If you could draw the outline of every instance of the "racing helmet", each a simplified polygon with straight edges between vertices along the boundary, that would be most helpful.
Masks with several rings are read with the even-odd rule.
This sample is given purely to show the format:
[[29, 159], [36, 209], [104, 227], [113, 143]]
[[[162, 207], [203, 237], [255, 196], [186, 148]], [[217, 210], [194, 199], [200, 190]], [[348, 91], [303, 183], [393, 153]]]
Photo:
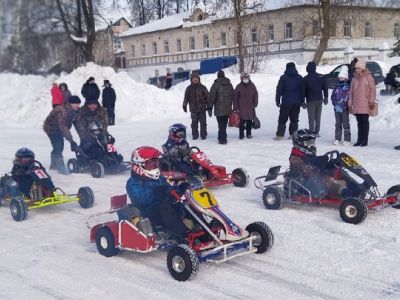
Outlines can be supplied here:
[[316, 136], [313, 132], [308, 129], [299, 129], [292, 134], [292, 138], [293, 146], [299, 150], [307, 154], [315, 155], [316, 154], [316, 150], [315, 143]]
[[186, 140], [186, 126], [182, 125], [184, 124], [177, 123], [175, 124], [174, 124], [169, 127], [169, 139], [179, 144], [181, 144], [185, 142]]
[[103, 126], [98, 122], [94, 120], [93, 120], [89, 122], [88, 127], [89, 130], [91, 134], [95, 135], [99, 135], [101, 132], [103, 128]]
[[35, 156], [34, 152], [31, 150], [25, 147], [17, 150], [17, 151], [15, 154], [14, 164], [16, 164], [16, 165], [28, 168], [34, 164]]
[[162, 155], [160, 151], [152, 147], [147, 146], [143, 146], [138, 148], [132, 152], [131, 160], [131, 164], [132, 172], [141, 176], [144, 176], [155, 180], [159, 178], [160, 176], [159, 159]]

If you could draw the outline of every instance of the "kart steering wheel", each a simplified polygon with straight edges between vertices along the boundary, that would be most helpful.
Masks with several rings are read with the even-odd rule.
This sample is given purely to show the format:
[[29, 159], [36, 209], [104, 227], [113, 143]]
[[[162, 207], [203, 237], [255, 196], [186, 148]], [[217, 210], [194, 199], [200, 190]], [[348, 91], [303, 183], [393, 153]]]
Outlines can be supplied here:
[[330, 161], [338, 158], [339, 154], [339, 151], [337, 150], [332, 150], [334, 151], [330, 151], [326, 153], [325, 152], [325, 156], [329, 157], [328, 158], [328, 161]]
[[[192, 152], [200, 152], [200, 150], [197, 146], [193, 146], [188, 149]], [[192, 151], [195, 150], [197, 151]]]

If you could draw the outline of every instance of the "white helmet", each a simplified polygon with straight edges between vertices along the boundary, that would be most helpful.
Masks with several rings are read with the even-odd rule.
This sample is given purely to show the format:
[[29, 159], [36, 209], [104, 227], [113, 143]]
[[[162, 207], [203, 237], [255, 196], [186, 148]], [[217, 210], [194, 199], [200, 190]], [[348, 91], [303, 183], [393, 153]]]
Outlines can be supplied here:
[[140, 147], [133, 151], [131, 159], [132, 166], [131, 164], [132, 171], [140, 176], [144, 176], [155, 180], [160, 177], [159, 160], [161, 156], [161, 152], [155, 148], [147, 146], [142, 146], [144, 147]]

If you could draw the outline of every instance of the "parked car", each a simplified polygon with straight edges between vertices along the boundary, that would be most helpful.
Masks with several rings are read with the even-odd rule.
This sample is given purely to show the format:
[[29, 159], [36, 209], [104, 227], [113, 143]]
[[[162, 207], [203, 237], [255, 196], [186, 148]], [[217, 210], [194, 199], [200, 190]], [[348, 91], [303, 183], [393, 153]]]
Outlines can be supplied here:
[[[190, 79], [191, 71], [189, 70], [179, 70], [181, 71], [173, 72], [172, 75], [172, 86], [173, 86], [179, 83]], [[148, 78], [147, 83], [156, 86], [160, 88], [165, 88], [166, 82], [166, 75], [164, 75], [160, 76], [152, 77]]]
[[[371, 72], [372, 77], [373, 76], [375, 83], [376, 84], [383, 82], [384, 78], [382, 70], [378, 63], [377, 63], [373, 61], [367, 61], [366, 65], [367, 69]], [[337, 81], [338, 73], [339, 75], [342, 65], [347, 65], [350, 69], [350, 64], [342, 64], [333, 69], [330, 73], [324, 75], [326, 79], [329, 88], [333, 89], [334, 88]]]
[[389, 73], [391, 73], [395, 74], [395, 75], [396, 78], [400, 78], [400, 64], [396, 65], [395, 65], [391, 67]]

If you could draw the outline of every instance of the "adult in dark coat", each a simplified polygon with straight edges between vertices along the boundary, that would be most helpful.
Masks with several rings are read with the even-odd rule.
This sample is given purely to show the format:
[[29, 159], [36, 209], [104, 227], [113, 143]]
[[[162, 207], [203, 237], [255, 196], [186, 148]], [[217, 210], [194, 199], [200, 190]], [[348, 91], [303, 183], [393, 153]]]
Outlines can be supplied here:
[[171, 88], [173, 79], [172, 74], [169, 72], [167, 72], [166, 77], [165, 89], [167, 90]]
[[81, 92], [82, 95], [85, 99], [85, 101], [92, 100], [98, 101], [100, 94], [100, 90], [95, 81], [94, 77], [90, 77], [82, 87]]
[[218, 124], [218, 144], [227, 144], [227, 135], [226, 131], [229, 117], [232, 112], [232, 108], [234, 91], [233, 87], [229, 79], [225, 77], [225, 73], [221, 70], [217, 73], [217, 78], [214, 82], [210, 90], [209, 98], [208, 103], [208, 107], [210, 108], [209, 112], [210, 116], [214, 107], [214, 115], [216, 116]]
[[115, 109], [116, 95], [115, 90], [110, 86], [112, 86], [109, 80], [104, 80], [104, 88], [102, 92], [102, 104], [103, 106], [106, 110], [108, 114], [109, 125], [115, 125]]
[[206, 139], [207, 135], [207, 129], [206, 116], [208, 97], [208, 91], [206, 87], [200, 83], [200, 78], [199, 74], [194, 72], [191, 77], [191, 84], [186, 88], [184, 98], [183, 104], [183, 108], [184, 112], [187, 112], [187, 106], [189, 103], [189, 109], [191, 114], [192, 124], [191, 122], [192, 135], [192, 139], [194, 140], [198, 139], [199, 135], [198, 127], [198, 123], [200, 123], [200, 136], [202, 140]]
[[320, 126], [322, 107], [323, 102], [326, 106], [328, 103], [328, 89], [326, 81], [323, 75], [316, 72], [316, 65], [313, 61], [308, 63], [306, 69], [308, 73], [304, 78], [305, 92], [306, 103], [308, 115], [309, 126], [309, 130], [314, 133], [317, 137], [319, 136]]
[[305, 108], [304, 97], [304, 83], [303, 78], [299, 75], [293, 62], [287, 63], [285, 72], [280, 78], [276, 90], [276, 104], [280, 109], [278, 121], [278, 125], [275, 140], [281, 140], [284, 136], [288, 119], [290, 119], [289, 130], [289, 139], [298, 128], [299, 114], [301, 105]]
[[233, 106], [233, 110], [238, 111], [240, 116], [239, 133], [239, 138], [242, 139], [244, 138], [244, 131], [246, 128], [246, 138], [252, 138], [251, 132], [253, 119], [256, 117], [255, 110], [258, 104], [258, 93], [256, 88], [254, 84], [250, 79], [250, 74], [246, 72], [241, 74], [241, 81], [236, 87], [234, 93]]
[[63, 97], [62, 100], [62, 105], [66, 105], [68, 104], [68, 100], [71, 95], [71, 93], [66, 83], [60, 83], [59, 86], [60, 89]]

